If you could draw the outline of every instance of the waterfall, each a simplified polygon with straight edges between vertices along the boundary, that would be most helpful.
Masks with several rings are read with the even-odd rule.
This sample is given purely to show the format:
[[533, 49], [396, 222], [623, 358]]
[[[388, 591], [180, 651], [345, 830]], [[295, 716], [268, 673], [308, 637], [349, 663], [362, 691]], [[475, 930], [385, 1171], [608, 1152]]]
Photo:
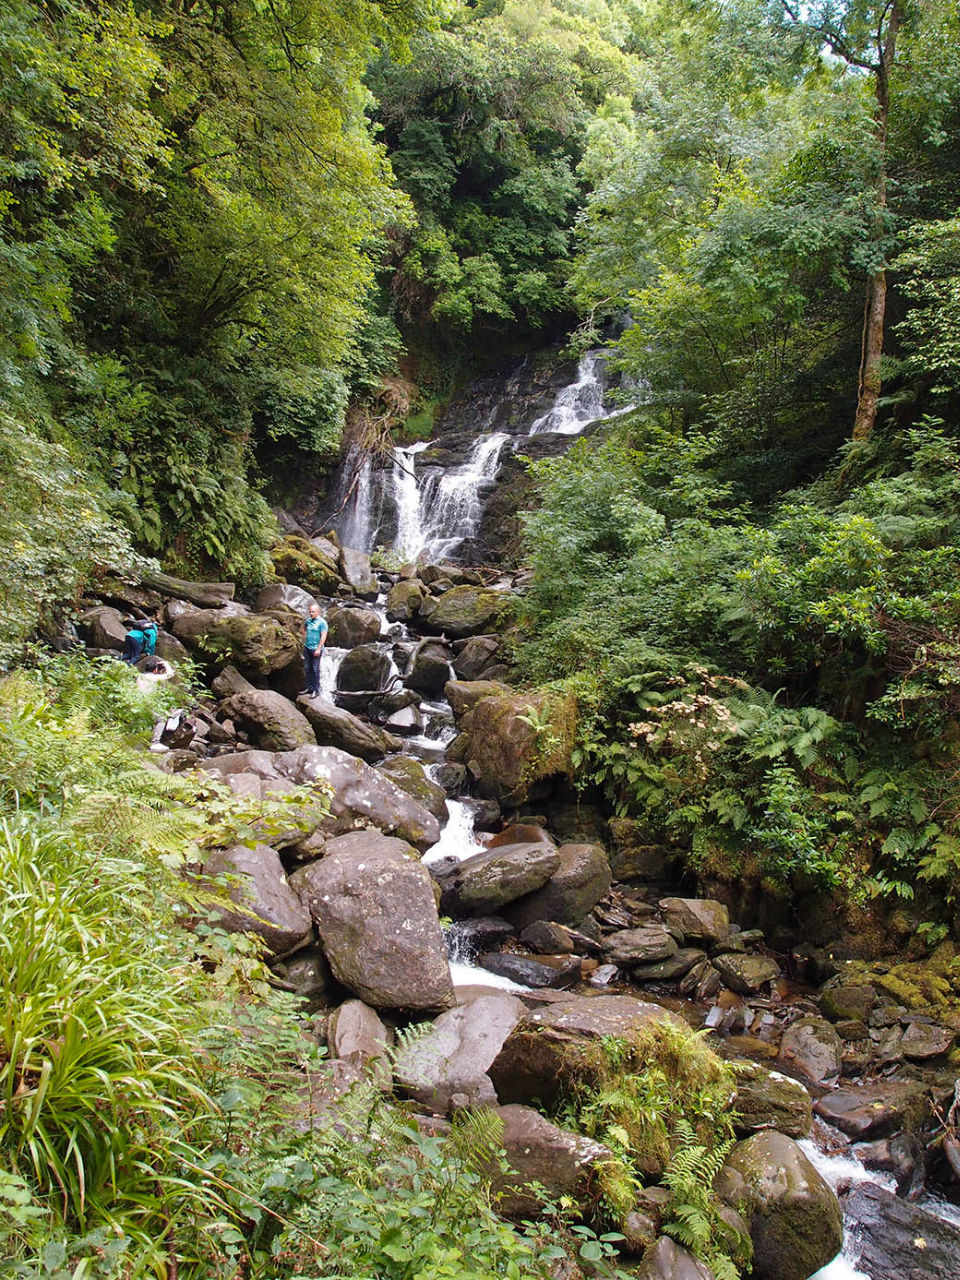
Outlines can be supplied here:
[[604, 387], [602, 378], [603, 358], [601, 351], [592, 350], [585, 353], [579, 361], [576, 381], [560, 390], [551, 409], [545, 414], [535, 420], [529, 431], [530, 435], [549, 433], [568, 435], [579, 434], [585, 426], [606, 416], [603, 403]]

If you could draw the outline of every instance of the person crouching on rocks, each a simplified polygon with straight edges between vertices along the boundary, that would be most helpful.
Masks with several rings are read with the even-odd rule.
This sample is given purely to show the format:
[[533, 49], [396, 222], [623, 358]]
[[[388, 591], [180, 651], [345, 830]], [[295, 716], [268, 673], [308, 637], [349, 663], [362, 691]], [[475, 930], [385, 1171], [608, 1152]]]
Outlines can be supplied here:
[[135, 664], [142, 655], [152, 656], [155, 652], [158, 630], [158, 625], [153, 618], [137, 619], [129, 618], [124, 620], [124, 624], [128, 629], [124, 642], [121, 658], [124, 662]]
[[320, 606], [315, 602], [310, 605], [308, 615], [305, 620], [306, 632], [304, 650], [304, 663], [306, 687], [304, 691], [308, 697], [318, 696], [320, 691], [320, 666], [322, 650], [327, 638], [328, 624], [320, 615]]

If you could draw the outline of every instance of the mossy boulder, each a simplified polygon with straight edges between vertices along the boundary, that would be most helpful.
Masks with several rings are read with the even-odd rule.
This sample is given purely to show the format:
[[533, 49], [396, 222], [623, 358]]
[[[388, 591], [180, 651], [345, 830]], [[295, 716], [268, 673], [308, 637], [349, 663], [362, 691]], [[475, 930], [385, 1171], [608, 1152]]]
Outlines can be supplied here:
[[488, 632], [494, 628], [504, 608], [507, 598], [505, 593], [471, 585], [460, 585], [437, 596], [424, 599], [420, 607], [420, 621], [430, 630], [457, 639]]
[[219, 669], [233, 663], [244, 675], [265, 676], [288, 666], [298, 655], [302, 641], [298, 636], [299, 623], [291, 614], [292, 625], [284, 625], [273, 616], [258, 614], [235, 614], [219, 610], [197, 609], [181, 615], [173, 623], [174, 634], [195, 656]]
[[298, 586], [313, 595], [334, 595], [342, 581], [337, 563], [306, 539], [295, 535], [286, 538], [271, 550], [270, 554], [275, 573], [283, 581]]
[[447, 820], [448, 812], [445, 790], [428, 777], [423, 766], [419, 761], [404, 755], [397, 755], [379, 766], [379, 771], [387, 776], [403, 791], [414, 799], [441, 822]]
[[475, 705], [470, 730], [470, 745], [466, 764], [476, 780], [479, 795], [511, 806], [518, 806], [528, 799], [535, 783], [560, 775], [571, 776], [577, 717], [577, 704], [573, 694], [536, 690], [533, 694], [511, 694], [482, 699]]
[[418, 614], [425, 595], [422, 584], [416, 579], [398, 581], [389, 590], [386, 601], [386, 612], [388, 620], [392, 622], [408, 622]]
[[754, 1252], [753, 1274], [757, 1280], [806, 1280], [834, 1257], [842, 1247], [843, 1232], [841, 1208], [836, 1195], [795, 1141], [777, 1131], [764, 1131], [738, 1143], [728, 1157], [728, 1165], [741, 1175], [746, 1185], [745, 1214], [749, 1219]]
[[775, 1129], [794, 1138], [806, 1137], [812, 1128], [812, 1102], [807, 1090], [798, 1082], [759, 1064], [742, 1062], [738, 1064], [737, 1091], [732, 1107], [737, 1132], [742, 1135], [766, 1129]]

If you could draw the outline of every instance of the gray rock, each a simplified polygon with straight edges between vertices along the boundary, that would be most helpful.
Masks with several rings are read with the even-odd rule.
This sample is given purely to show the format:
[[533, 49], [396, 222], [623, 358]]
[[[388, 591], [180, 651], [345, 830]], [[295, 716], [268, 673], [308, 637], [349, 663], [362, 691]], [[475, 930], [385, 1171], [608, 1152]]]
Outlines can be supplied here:
[[164, 595], [186, 600], [202, 608], [216, 608], [233, 600], [235, 593], [235, 584], [230, 582], [223, 583], [211, 582], [193, 582], [177, 578], [165, 573], [157, 572], [148, 572], [143, 575], [143, 584], [157, 591]]
[[429, 873], [402, 841], [363, 831], [328, 842], [323, 859], [294, 873], [289, 882], [305, 903], [316, 923], [325, 955], [338, 981], [371, 1007], [410, 1010], [435, 1010], [450, 1007], [454, 998], [445, 948]]
[[927, 1118], [929, 1110], [925, 1100], [925, 1088], [921, 1081], [887, 1081], [834, 1090], [820, 1098], [814, 1106], [814, 1112], [828, 1123], [855, 1140], [863, 1141], [887, 1136], [902, 1128], [915, 1129]]
[[922, 1061], [948, 1054], [957, 1039], [956, 1032], [942, 1026], [916, 1020], [910, 1022], [904, 1031], [901, 1043], [903, 1056], [912, 1061]]
[[816, 1084], [834, 1083], [841, 1073], [843, 1044], [833, 1027], [821, 1018], [803, 1018], [789, 1025], [782, 1038], [779, 1057], [783, 1065]]
[[340, 546], [330, 538], [322, 535], [318, 535], [308, 539], [311, 543], [322, 555], [335, 564], [339, 564], [340, 556]]
[[411, 704], [388, 715], [384, 722], [384, 726], [392, 733], [403, 736], [419, 735], [424, 730], [424, 716], [416, 705]]
[[326, 959], [319, 947], [308, 947], [298, 951], [285, 960], [276, 962], [272, 967], [279, 976], [293, 987], [297, 995], [308, 1000], [316, 1000], [325, 994], [331, 987], [332, 979]]
[[312, 932], [310, 914], [288, 882], [278, 854], [269, 846], [258, 844], [252, 848], [242, 845], [212, 852], [204, 864], [204, 876], [210, 879], [226, 878], [231, 882], [225, 891], [233, 907], [215, 907], [213, 914], [221, 927], [232, 932], [252, 933], [262, 938], [274, 954], [282, 954], [292, 950], [310, 937]]
[[749, 1195], [750, 1234], [754, 1247], [753, 1274], [760, 1280], [805, 1280], [834, 1257], [841, 1249], [843, 1238], [842, 1214], [836, 1195], [797, 1144], [790, 1138], [775, 1131], [764, 1131], [738, 1143], [728, 1157], [727, 1164], [743, 1176]]
[[498, 1211], [509, 1217], [522, 1217], [534, 1214], [547, 1202], [569, 1198], [586, 1217], [596, 1199], [596, 1182], [598, 1171], [611, 1157], [609, 1150], [600, 1143], [560, 1128], [533, 1109], [517, 1105], [505, 1105], [495, 1109], [503, 1123], [503, 1143], [509, 1172], [494, 1171], [492, 1190], [498, 1198]]
[[678, 953], [678, 943], [662, 926], [652, 923], [635, 929], [621, 930], [608, 935], [602, 942], [604, 954], [614, 963], [624, 965], [647, 964], [665, 959]]
[[477, 636], [469, 639], [464, 643], [453, 664], [455, 674], [461, 681], [476, 681], [482, 672], [491, 666], [500, 648], [500, 639], [495, 636]]
[[507, 978], [523, 986], [538, 989], [564, 989], [576, 985], [581, 980], [581, 965], [578, 957], [564, 957], [561, 963], [545, 964], [543, 957], [525, 956], [508, 952], [488, 952], [480, 956], [479, 964], [488, 971]]
[[558, 851], [550, 844], [537, 842], [502, 846], [473, 855], [456, 864], [447, 873], [437, 873], [442, 891], [441, 904], [445, 913], [455, 915], [486, 915], [496, 912], [507, 904], [542, 886], [559, 866]]
[[250, 689], [234, 694], [221, 704], [219, 710], [222, 719], [232, 720], [237, 728], [245, 732], [257, 747], [271, 751], [288, 751], [316, 740], [310, 724], [298, 708], [281, 694], [270, 690]]
[[461, 794], [466, 782], [466, 767], [461, 764], [447, 762], [438, 767], [435, 774], [438, 783], [443, 789], [449, 798], [455, 798]]
[[634, 1270], [633, 1274], [636, 1280], [714, 1280], [712, 1271], [688, 1252], [668, 1237], [662, 1236], [644, 1252], [640, 1266]]
[[289, 611], [301, 617], [306, 616], [312, 604], [318, 603], [314, 596], [297, 586], [279, 582], [270, 584], [261, 589], [255, 601], [255, 611], [264, 615], [277, 611]]
[[[197, 656], [219, 669], [231, 663], [248, 675], [265, 676], [289, 666], [299, 655], [302, 643], [293, 630], [281, 624], [274, 616], [255, 614], [237, 614], [227, 610], [197, 609], [180, 616], [173, 623], [174, 635]], [[294, 618], [290, 622], [298, 626]]]
[[427, 640], [417, 646], [410, 669], [404, 680], [407, 686], [430, 698], [439, 698], [450, 678], [450, 662], [452, 655], [446, 647], [438, 642]]
[[460, 680], [447, 680], [443, 690], [443, 695], [451, 705], [455, 718], [459, 720], [476, 706], [481, 699], [509, 693], [508, 687], [498, 682], [480, 680], [470, 681]]
[[760, 990], [766, 983], [774, 980], [780, 976], [780, 969], [775, 961], [765, 956], [728, 954], [717, 956], [712, 963], [727, 987], [740, 994], [750, 994]]
[[127, 632], [122, 620], [123, 615], [118, 609], [105, 605], [99, 605], [84, 611], [78, 621], [82, 632], [93, 647], [109, 650], [122, 651]]
[[460, 585], [439, 595], [425, 598], [420, 609], [420, 619], [431, 631], [442, 632], [453, 638], [461, 638], [489, 631], [499, 618], [507, 597], [505, 593], [468, 585]]
[[496, 1097], [492, 1083], [487, 1073], [508, 1035], [525, 1015], [525, 1007], [517, 998], [504, 993], [480, 996], [440, 1015], [425, 1034], [403, 1044], [395, 1055], [394, 1076], [402, 1091], [439, 1114], [446, 1114], [455, 1095], [459, 1105], [479, 1106], [495, 1104]]
[[552, 921], [538, 920], [525, 928], [520, 935], [520, 941], [532, 950], [552, 954], [573, 954], [576, 949], [569, 932], [565, 927]]
[[327, 1025], [327, 1039], [332, 1056], [359, 1065], [369, 1077], [382, 1088], [389, 1089], [392, 1075], [388, 1052], [390, 1037], [387, 1029], [375, 1011], [360, 1000], [350, 1000], [341, 1005], [330, 1014]]
[[725, 941], [729, 935], [729, 912], [725, 905], [715, 900], [705, 899], [663, 898], [658, 905], [668, 928], [679, 931], [685, 939], [712, 943]]
[[228, 665], [213, 679], [211, 687], [215, 695], [221, 699], [227, 699], [237, 693], [254, 691], [255, 686], [250, 682], [232, 665]]
[[369, 555], [359, 550], [343, 547], [340, 552], [340, 560], [344, 579], [360, 598], [375, 600], [379, 590], [377, 579], [373, 574]]
[[337, 679], [337, 689], [349, 692], [373, 692], [387, 689], [391, 684], [391, 672], [392, 664], [389, 654], [378, 646], [373, 644], [364, 644], [351, 649], [345, 656], [339, 667]]
[[705, 953], [701, 950], [693, 948], [681, 948], [675, 954], [657, 962], [635, 966], [632, 971], [633, 981], [644, 982], [672, 982], [684, 977], [689, 971], [706, 960]]
[[412, 620], [419, 611], [422, 602], [424, 598], [424, 592], [421, 584], [415, 580], [401, 580], [392, 586], [387, 596], [386, 603], [386, 611], [387, 617], [390, 621], [407, 623]]
[[845, 1210], [850, 1230], [857, 1241], [860, 1255], [856, 1267], [874, 1280], [890, 1280], [893, 1276], [905, 1280], [956, 1280], [960, 1255], [960, 1229], [955, 1225], [872, 1184], [865, 1184], [857, 1187], [845, 1201]]
[[584, 919], [609, 890], [612, 879], [609, 863], [603, 848], [594, 844], [564, 844], [558, 851], [559, 862], [556, 870], [544, 886], [511, 905], [505, 914], [519, 930], [539, 919], [574, 925]]
[[445, 790], [428, 777], [422, 763], [408, 756], [398, 755], [380, 765], [378, 770], [392, 780], [398, 787], [409, 795], [432, 814], [440, 822], [446, 821], [448, 814]]
[[328, 635], [326, 643], [333, 647], [350, 649], [363, 645], [376, 643], [380, 635], [380, 616], [372, 610], [334, 606], [327, 611]]
[[369, 763], [380, 761], [388, 752], [400, 750], [401, 742], [391, 734], [366, 722], [322, 696], [310, 698], [302, 694], [296, 702], [312, 728], [312, 737], [319, 745], [336, 747]]
[[757, 1064], [741, 1062], [737, 1078], [737, 1093], [731, 1109], [735, 1115], [735, 1126], [738, 1134], [744, 1135], [764, 1129], [775, 1129], [792, 1137], [799, 1138], [808, 1136], [812, 1126], [812, 1101], [805, 1088], [795, 1080]]

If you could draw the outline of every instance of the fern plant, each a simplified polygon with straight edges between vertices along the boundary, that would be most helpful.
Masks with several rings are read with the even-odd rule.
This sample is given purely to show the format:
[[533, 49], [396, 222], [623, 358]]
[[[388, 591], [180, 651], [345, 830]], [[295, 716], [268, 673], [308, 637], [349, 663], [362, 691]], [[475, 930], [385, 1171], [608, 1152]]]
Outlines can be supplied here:
[[671, 1192], [661, 1230], [709, 1266], [716, 1280], [739, 1280], [740, 1267], [749, 1264], [751, 1251], [749, 1238], [738, 1232], [721, 1217], [713, 1182], [733, 1144], [730, 1139], [711, 1148], [698, 1141], [693, 1127], [681, 1117], [674, 1127], [675, 1149], [660, 1182]]

